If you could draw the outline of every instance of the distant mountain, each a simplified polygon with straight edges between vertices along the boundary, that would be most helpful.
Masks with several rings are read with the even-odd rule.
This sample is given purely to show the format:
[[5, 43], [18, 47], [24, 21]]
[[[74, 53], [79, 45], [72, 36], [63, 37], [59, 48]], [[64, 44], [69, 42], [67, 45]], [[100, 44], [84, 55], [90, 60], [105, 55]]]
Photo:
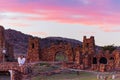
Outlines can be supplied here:
[[[13, 45], [14, 49], [14, 53], [17, 54], [26, 54], [27, 53], [28, 43], [28, 38], [33, 35], [29, 35], [22, 33], [22, 32], [10, 29], [6, 29], [5, 32], [5, 37], [7, 41], [8, 42]], [[78, 44], [82, 45], [81, 44], [81, 41], [75, 40], [76, 39], [71, 39], [59, 37], [49, 37], [45, 38], [41, 38], [43, 39], [39, 38], [41, 39], [40, 44], [41, 48], [48, 47], [50, 46], [50, 43], [59, 44], [61, 42], [67, 44], [65, 43], [70, 43], [73, 47]]]
[[26, 35], [26, 34], [19, 32], [21, 31], [16, 31], [11, 29], [7, 29], [6, 31], [5, 29], [5, 37], [7, 41], [8, 42], [13, 45], [14, 49], [14, 53], [18, 53], [17, 54], [21, 53], [25, 54], [27, 52], [28, 42], [28, 37], [31, 35]]
[[62, 43], [66, 44], [69, 43], [74, 47], [75, 46], [78, 44], [80, 44], [81, 46], [82, 42], [78, 41], [79, 40], [65, 38], [61, 37], [48, 37], [46, 38], [42, 38], [41, 41], [41, 45], [39, 45], [43, 48], [44, 47], [49, 47], [51, 43], [57, 44]]

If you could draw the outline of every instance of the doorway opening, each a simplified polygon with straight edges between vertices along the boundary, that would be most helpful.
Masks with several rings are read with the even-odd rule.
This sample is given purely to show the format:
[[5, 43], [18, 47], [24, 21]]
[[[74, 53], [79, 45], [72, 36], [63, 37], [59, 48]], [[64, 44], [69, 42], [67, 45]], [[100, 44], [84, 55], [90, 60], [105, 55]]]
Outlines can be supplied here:
[[61, 62], [66, 61], [68, 61], [68, 58], [65, 53], [60, 51], [59, 53], [58, 51], [55, 55], [55, 61]]
[[100, 58], [100, 61], [98, 61], [102, 64], [107, 64], [107, 59], [104, 57]]

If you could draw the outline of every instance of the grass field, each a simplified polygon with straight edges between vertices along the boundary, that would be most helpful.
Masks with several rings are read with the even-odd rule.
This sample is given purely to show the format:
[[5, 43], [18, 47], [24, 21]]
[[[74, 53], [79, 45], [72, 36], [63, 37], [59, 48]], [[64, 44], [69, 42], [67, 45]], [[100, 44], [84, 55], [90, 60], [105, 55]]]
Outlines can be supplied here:
[[[65, 73], [57, 74], [49, 76], [37, 76], [32, 78], [32, 80], [97, 80], [96, 75], [94, 74], [84, 72], [80, 72], [79, 76], [78, 74], [77, 76], [76, 72], [73, 72], [69, 73]], [[120, 80], [120, 78], [116, 78], [118, 79], [113, 79], [116, 80]], [[108, 78], [107, 80], [113, 80], [109, 78]]]
[[[32, 77], [31, 80], [97, 80], [96, 74], [87, 72], [79, 72], [79, 74], [76, 73], [78, 72], [72, 71], [64, 71], [58, 74], [48, 75], [50, 76], [44, 75], [37, 75]], [[48, 66], [49, 67], [43, 66], [37, 66], [35, 70], [35, 73], [41, 71], [53, 71], [54, 69], [54, 67]], [[120, 78], [115, 78], [117, 79], [113, 79], [116, 80], [120, 80]], [[113, 80], [111, 79], [110, 78], [110, 77], [106, 80]]]

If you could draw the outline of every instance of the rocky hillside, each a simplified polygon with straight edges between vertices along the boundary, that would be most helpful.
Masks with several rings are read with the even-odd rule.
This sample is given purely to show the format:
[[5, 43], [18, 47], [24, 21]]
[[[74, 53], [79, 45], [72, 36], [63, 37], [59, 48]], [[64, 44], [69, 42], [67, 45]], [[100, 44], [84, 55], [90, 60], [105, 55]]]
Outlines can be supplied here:
[[[32, 36], [33, 35], [28, 35], [18, 31], [10, 29], [6, 29], [8, 30], [5, 30], [5, 36], [6, 40], [14, 46], [14, 53], [17, 54], [23, 54], [27, 53], [28, 41], [28, 37]], [[50, 42], [51, 43], [59, 44], [60, 42], [67, 43], [71, 43], [73, 47], [77, 44], [81, 44], [81, 42], [77, 40], [65, 38], [59, 37], [48, 37], [46, 38], [42, 38], [40, 44], [41, 48], [48, 47], [50, 46]]]

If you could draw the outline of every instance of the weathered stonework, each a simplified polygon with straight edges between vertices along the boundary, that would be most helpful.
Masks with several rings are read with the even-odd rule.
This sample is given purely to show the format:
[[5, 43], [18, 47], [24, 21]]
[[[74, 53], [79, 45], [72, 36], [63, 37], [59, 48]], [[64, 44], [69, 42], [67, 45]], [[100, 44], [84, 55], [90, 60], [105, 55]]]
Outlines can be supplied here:
[[[51, 43], [52, 44], [48, 47], [43, 48], [41, 49], [39, 45], [40, 45], [39, 40], [35, 38], [30, 38], [29, 41], [28, 55], [27, 58], [28, 56], [28, 61], [34, 62], [37, 61], [56, 61], [56, 54], [60, 52], [65, 54], [68, 59], [68, 61], [66, 62], [71, 62], [74, 64], [65, 64], [67, 67], [81, 69], [86, 69], [98, 71], [102, 71], [101, 72], [114, 70], [115, 68], [120, 67], [120, 51], [118, 50], [116, 50], [111, 53], [108, 50], [104, 52], [102, 51], [96, 51], [95, 46], [95, 41], [93, 36], [89, 37], [91, 38], [86, 38], [86, 36], [84, 36], [83, 39], [82, 47], [79, 45], [78, 45], [74, 47], [72, 47], [70, 43], [64, 44], [66, 43], [61, 43], [57, 44]], [[36, 46], [32, 49], [32, 46], [33, 42]]]
[[29, 45], [28, 47], [27, 58], [28, 63], [29, 62], [35, 62], [40, 61], [40, 43], [39, 38], [36, 38], [30, 37], [29, 40], [28, 46]]
[[9, 43], [6, 41], [4, 33], [4, 27], [2, 26], [0, 26], [0, 71], [7, 72], [10, 70], [12, 70], [13, 71], [12, 80], [21, 80], [24, 78], [21, 76], [31, 73], [30, 70], [31, 72], [31, 68], [27, 65], [23, 65], [22, 67], [18, 66], [18, 63], [16, 62], [12, 62], [15, 60], [14, 57], [13, 50], [13, 46]]
[[22, 73], [16, 70], [13, 70], [12, 80], [22, 80]]
[[55, 61], [56, 54], [61, 51], [62, 52], [66, 54], [66, 58], [67, 57], [69, 62], [73, 62], [73, 57], [72, 48], [70, 44], [64, 44], [60, 43], [59, 45], [51, 44], [52, 45], [48, 48], [44, 48], [42, 51], [42, 60], [47, 61]]
[[5, 38], [4, 33], [4, 29], [1, 25], [0, 27], [0, 62], [4, 61], [3, 60], [4, 55], [2, 53], [4, 47], [5, 49]]
[[82, 58], [81, 52], [82, 52], [80, 47], [81, 46], [77, 45], [74, 50], [75, 52], [74, 51], [75, 56], [75, 60], [76, 64], [81, 64], [81, 59], [82, 61], [81, 56]]
[[83, 54], [87, 54], [85, 53], [90, 54], [94, 54], [95, 52], [95, 41], [93, 36], [91, 36], [91, 37], [87, 39], [85, 35], [83, 38], [82, 48], [83, 50]]
[[[2, 26], [0, 26], [0, 62], [7, 61], [13, 61], [14, 59], [13, 48], [11, 44], [6, 41], [4, 33], [4, 27]], [[6, 50], [6, 53], [4, 55], [3, 50]]]

